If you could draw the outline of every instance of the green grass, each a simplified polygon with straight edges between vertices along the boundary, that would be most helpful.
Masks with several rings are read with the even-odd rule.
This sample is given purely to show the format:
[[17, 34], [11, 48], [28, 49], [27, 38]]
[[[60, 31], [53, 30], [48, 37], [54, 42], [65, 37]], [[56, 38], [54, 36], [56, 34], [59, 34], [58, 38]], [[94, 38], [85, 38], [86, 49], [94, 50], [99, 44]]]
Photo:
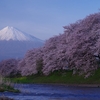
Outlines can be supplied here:
[[8, 79], [3, 78], [0, 74], [0, 92], [8, 91], [11, 92], [15, 92], [16, 93], [21, 92], [17, 89], [14, 89], [13, 87], [13, 83], [10, 83], [12, 82]]
[[60, 84], [58, 83], [63, 84], [100, 84], [100, 69], [96, 70], [98, 71], [95, 71], [94, 75], [89, 77], [90, 78], [86, 78], [86, 80], [83, 76], [75, 75], [72, 74], [72, 71], [60, 71], [62, 72], [58, 71], [54, 72], [47, 76], [41, 75], [34, 75], [30, 76], [22, 77], [11, 78], [10, 80], [16, 83], [56, 83]]
[[12, 88], [14, 87], [9, 86], [2, 84], [4, 85], [0, 85], [0, 92], [8, 91], [11, 92], [18, 93], [21, 92], [17, 89]]

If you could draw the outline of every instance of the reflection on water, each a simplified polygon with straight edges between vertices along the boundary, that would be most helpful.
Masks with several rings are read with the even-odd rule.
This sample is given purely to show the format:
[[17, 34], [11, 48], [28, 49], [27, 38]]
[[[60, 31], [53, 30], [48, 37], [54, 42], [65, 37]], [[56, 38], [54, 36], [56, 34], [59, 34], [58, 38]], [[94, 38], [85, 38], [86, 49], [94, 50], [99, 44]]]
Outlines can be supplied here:
[[19, 84], [15, 85], [15, 88], [19, 88], [17, 89], [21, 90], [21, 93], [14, 93], [8, 92], [0, 93], [0, 95], [4, 95], [10, 97], [10, 98], [14, 98], [16, 100], [100, 100], [100, 88], [90, 88], [74, 87], [70, 87], [63, 85], [54, 85], [38, 84]]

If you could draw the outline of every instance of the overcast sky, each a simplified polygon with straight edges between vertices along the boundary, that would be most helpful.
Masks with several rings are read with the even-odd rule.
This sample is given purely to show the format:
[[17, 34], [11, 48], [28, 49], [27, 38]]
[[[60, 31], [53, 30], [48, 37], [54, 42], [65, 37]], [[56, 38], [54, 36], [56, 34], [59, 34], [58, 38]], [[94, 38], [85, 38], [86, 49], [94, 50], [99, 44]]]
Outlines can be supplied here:
[[73, 23], [77, 21], [78, 20], [85, 18], [87, 15], [98, 12], [100, 11], [100, 0], [0, 0], [0, 29], [1, 29], [7, 26], [12, 26], [17, 28], [22, 31], [33, 35], [34, 36], [43, 40], [45, 40], [49, 39], [49, 38], [59, 34], [59, 33], [63, 33], [64, 29], [63, 30], [63, 26], [70, 25], [68, 24]]

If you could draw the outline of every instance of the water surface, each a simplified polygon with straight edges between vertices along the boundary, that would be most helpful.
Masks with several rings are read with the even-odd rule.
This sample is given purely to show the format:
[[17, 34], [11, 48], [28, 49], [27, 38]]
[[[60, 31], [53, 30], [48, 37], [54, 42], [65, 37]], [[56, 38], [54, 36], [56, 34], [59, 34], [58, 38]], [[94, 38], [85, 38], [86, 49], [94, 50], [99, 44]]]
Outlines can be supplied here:
[[14, 93], [8, 92], [0, 93], [0, 96], [4, 95], [10, 97], [10, 98], [14, 98], [16, 100], [100, 100], [100, 88], [93, 88], [85, 87], [87, 88], [81, 87], [74, 87], [70, 86], [70, 87], [63, 85], [55, 85], [39, 84], [18, 84], [14, 86], [16, 87], [14, 88], [18, 88], [21, 92], [22, 93]]

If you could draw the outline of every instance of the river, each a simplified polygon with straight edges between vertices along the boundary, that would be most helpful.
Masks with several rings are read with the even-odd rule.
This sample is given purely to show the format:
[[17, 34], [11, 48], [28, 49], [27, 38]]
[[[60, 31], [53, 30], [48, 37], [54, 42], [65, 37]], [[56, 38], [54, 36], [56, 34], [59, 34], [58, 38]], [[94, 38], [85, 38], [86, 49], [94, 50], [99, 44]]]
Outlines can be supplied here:
[[69, 87], [65, 85], [56, 85], [40, 84], [17, 84], [16, 86], [15, 84], [15, 88], [19, 89], [22, 92], [20, 93], [16, 93], [6, 92], [0, 93], [0, 97], [1, 96], [3, 95], [11, 98], [14, 98], [14, 100], [100, 100], [100, 88], [95, 88], [91, 87], [93, 88], [85, 87], [87, 88], [83, 87], [73, 87], [71, 86]]

